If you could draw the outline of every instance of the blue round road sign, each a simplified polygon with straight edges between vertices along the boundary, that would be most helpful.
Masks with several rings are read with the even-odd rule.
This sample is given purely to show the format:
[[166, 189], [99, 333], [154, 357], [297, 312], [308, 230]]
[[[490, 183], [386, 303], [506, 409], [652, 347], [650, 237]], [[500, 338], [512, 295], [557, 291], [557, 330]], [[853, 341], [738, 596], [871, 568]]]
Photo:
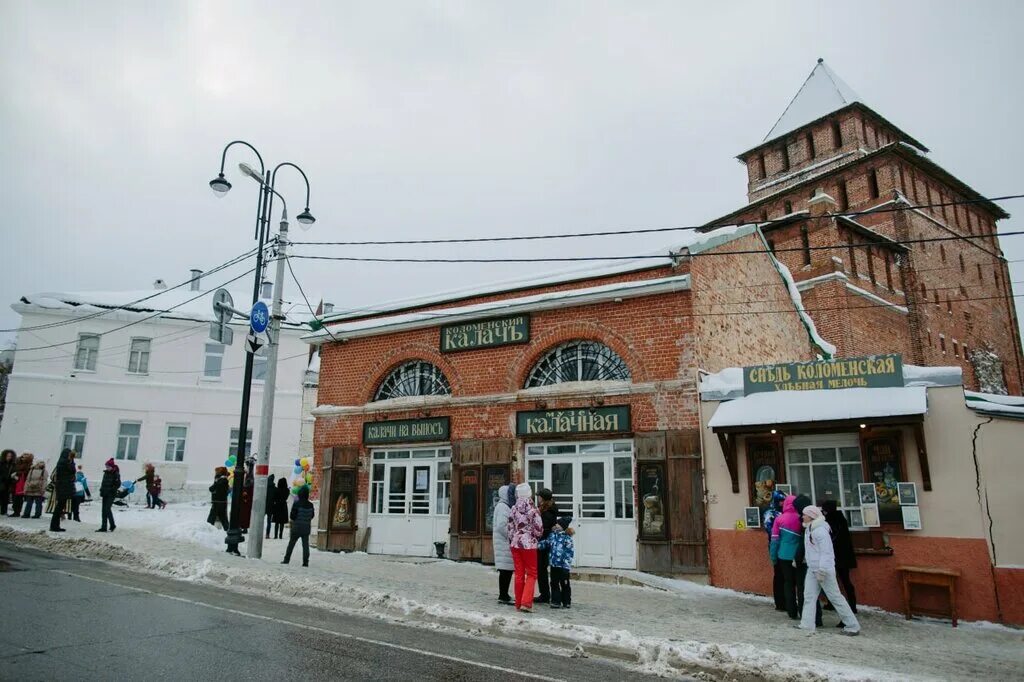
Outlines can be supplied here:
[[267, 305], [260, 301], [253, 305], [250, 314], [250, 325], [253, 331], [257, 333], [261, 333], [265, 331], [269, 323], [269, 311]]

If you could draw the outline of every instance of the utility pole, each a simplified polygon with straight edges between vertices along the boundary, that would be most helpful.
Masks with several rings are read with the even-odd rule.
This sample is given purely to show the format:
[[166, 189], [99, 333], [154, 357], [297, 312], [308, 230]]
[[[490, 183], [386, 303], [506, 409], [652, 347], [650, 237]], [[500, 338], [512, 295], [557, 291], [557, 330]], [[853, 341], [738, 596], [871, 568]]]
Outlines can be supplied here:
[[265, 479], [269, 469], [278, 355], [282, 314], [284, 275], [287, 255], [288, 237], [288, 226], [287, 215], [283, 214], [281, 219], [277, 247], [275, 280], [270, 325], [268, 332], [269, 340], [267, 350], [267, 370], [264, 386], [256, 465], [256, 479], [254, 487], [246, 554], [247, 558], [261, 558], [262, 552], [266, 501], [268, 492]]

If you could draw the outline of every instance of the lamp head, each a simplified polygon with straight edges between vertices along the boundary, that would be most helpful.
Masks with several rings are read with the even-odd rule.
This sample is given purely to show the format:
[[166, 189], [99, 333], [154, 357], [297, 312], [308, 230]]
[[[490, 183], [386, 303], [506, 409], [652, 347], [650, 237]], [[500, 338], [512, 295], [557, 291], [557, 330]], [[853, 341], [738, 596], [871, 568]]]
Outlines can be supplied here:
[[264, 180], [261, 174], [253, 169], [252, 167], [247, 164], [243, 162], [239, 164], [239, 168], [241, 172], [245, 175], [250, 177], [254, 179], [258, 182], [262, 184]]
[[230, 190], [232, 186], [230, 182], [226, 180], [222, 171], [218, 176], [218, 177], [210, 181], [209, 185], [218, 197], [223, 197]]
[[310, 212], [307, 206], [296, 218], [304, 230], [308, 230], [311, 225], [315, 222], [315, 218]]

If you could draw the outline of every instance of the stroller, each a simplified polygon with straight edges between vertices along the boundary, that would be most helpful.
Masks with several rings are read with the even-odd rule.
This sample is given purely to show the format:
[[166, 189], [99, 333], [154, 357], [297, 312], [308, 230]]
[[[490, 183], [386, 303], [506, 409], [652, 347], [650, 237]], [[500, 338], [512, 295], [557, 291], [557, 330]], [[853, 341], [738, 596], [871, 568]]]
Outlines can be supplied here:
[[122, 485], [115, 494], [113, 505], [125, 507], [129, 506], [129, 496], [135, 492], [135, 482], [130, 480], [122, 481]]

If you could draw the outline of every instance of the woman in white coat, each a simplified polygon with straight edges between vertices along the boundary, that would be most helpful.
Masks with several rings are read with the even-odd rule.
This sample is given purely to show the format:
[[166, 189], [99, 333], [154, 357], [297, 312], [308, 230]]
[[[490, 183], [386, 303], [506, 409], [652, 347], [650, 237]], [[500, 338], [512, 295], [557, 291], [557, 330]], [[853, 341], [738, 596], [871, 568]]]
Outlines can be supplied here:
[[843, 635], [856, 636], [860, 631], [860, 624], [839, 589], [836, 575], [835, 560], [830, 528], [819, 508], [815, 506], [808, 506], [803, 509], [802, 520], [805, 530], [805, 559], [807, 567], [804, 590], [804, 603], [801, 621], [798, 628], [814, 631], [816, 607], [820, 591], [824, 591], [844, 624]]
[[493, 511], [492, 538], [494, 561], [495, 567], [498, 571], [499, 594], [498, 599], [499, 603], [511, 605], [514, 601], [509, 593], [514, 567], [508, 535], [508, 521], [510, 510], [509, 500], [512, 487], [506, 485], [499, 488], [498, 493], [498, 500]]

